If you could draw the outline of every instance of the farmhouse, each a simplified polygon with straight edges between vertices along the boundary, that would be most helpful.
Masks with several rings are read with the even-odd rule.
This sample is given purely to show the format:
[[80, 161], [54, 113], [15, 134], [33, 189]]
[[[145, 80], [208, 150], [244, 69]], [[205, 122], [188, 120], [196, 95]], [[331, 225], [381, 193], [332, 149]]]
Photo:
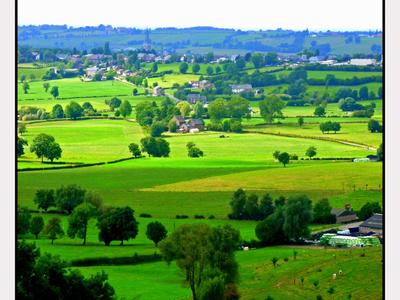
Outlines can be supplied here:
[[153, 96], [161, 96], [165, 94], [164, 91], [164, 89], [162, 87], [158, 86], [156, 86], [153, 90]]
[[207, 98], [204, 96], [197, 94], [188, 94], [187, 97], [187, 101], [192, 104], [194, 104], [200, 101], [201, 102], [205, 103], [207, 102]]
[[98, 71], [99, 70], [95, 65], [94, 67], [90, 67], [85, 70], [86, 76], [91, 78], [95, 76], [95, 75]]
[[363, 66], [372, 65], [376, 64], [376, 60], [374, 59], [351, 59], [349, 63], [351, 65]]
[[189, 127], [189, 129], [198, 129], [200, 131], [204, 130], [204, 125], [202, 120], [198, 119], [190, 119], [188, 123]]
[[382, 214], [374, 214], [373, 216], [366, 220], [361, 224], [360, 225], [360, 233], [365, 233], [363, 234], [371, 233], [371, 232], [379, 236], [382, 236], [383, 231]]
[[231, 89], [232, 89], [232, 93], [237, 94], [244, 92], [247, 92], [252, 90], [252, 85], [250, 84], [243, 84], [241, 85], [230, 85]]
[[335, 217], [335, 222], [338, 223], [345, 223], [352, 222], [358, 220], [358, 218], [356, 214], [352, 209], [349, 204], [346, 204], [344, 208], [343, 209], [339, 209], [333, 208], [331, 211], [331, 215], [332, 213]]
[[171, 120], [175, 122], [178, 127], [183, 126], [181, 125], [185, 124], [185, 120], [184, 117], [180, 116], [174, 116]]

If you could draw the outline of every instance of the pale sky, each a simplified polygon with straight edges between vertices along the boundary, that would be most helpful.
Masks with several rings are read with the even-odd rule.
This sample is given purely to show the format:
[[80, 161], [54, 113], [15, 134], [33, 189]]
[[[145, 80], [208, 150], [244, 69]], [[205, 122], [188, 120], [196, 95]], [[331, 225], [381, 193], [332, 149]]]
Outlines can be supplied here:
[[382, 0], [240, 0], [163, 0], [159, 1], [145, 0], [25, 0], [18, 0], [18, 25], [26, 25], [53, 24], [75, 26], [96, 26], [100, 24], [117, 26], [143, 28], [170, 27], [177, 27], [210, 26], [223, 28], [248, 29], [274, 29], [278, 28], [300, 30], [306, 29], [315, 30], [382, 30]]

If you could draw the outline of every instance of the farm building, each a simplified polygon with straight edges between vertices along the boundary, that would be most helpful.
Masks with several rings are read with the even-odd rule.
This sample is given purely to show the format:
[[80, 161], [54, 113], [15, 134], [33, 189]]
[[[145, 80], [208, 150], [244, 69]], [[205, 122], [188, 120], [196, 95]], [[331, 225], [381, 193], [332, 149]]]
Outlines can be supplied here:
[[373, 216], [366, 220], [361, 224], [360, 225], [360, 233], [371, 233], [371, 232], [377, 235], [382, 236], [383, 230], [382, 214], [374, 214]]
[[243, 84], [241, 85], [230, 85], [231, 89], [232, 89], [232, 93], [237, 94], [244, 92], [247, 92], [252, 90], [252, 85], [250, 84]]
[[190, 81], [189, 83], [192, 88], [209, 89], [214, 87], [214, 85], [207, 80], [203, 80], [199, 81]]
[[208, 102], [207, 101], [207, 98], [204, 96], [197, 94], [188, 94], [187, 97], [187, 101], [192, 104], [194, 104], [200, 101], [204, 103]]
[[376, 64], [376, 60], [374, 59], [351, 59], [349, 63], [351, 65], [363, 66], [372, 65]]
[[331, 234], [327, 233], [329, 234], [324, 234], [320, 239], [320, 244], [328, 246], [337, 247], [358, 247], [375, 246], [379, 246], [380, 242], [378, 238], [370, 236], [366, 237], [343, 236], [334, 234]]
[[332, 208], [331, 213], [332, 214], [335, 216], [336, 223], [345, 223], [352, 222], [358, 220], [358, 218], [356, 214], [348, 204], [347, 203], [343, 209]]
[[190, 119], [188, 123], [188, 124], [191, 130], [192, 129], [198, 129], [200, 131], [204, 130], [204, 125], [202, 120], [198, 119]]
[[161, 87], [159, 86], [155, 86], [157, 87], [154, 87], [153, 92], [153, 96], [161, 96], [165, 94], [164, 91], [165, 90]]
[[174, 116], [171, 120], [175, 122], [178, 127], [179, 127], [184, 124], [186, 123], [184, 117], [180, 116]]

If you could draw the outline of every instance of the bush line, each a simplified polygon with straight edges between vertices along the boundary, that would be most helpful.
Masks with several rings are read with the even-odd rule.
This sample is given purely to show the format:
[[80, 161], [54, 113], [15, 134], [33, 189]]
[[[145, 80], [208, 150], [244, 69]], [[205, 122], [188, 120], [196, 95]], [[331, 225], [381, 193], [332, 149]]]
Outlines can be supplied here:
[[148, 255], [138, 255], [136, 252], [133, 256], [125, 257], [102, 257], [86, 258], [78, 259], [70, 261], [70, 266], [78, 267], [89, 266], [95, 266], [116, 265], [132, 265], [151, 262], [157, 262], [162, 260], [162, 256], [160, 254], [156, 253]]

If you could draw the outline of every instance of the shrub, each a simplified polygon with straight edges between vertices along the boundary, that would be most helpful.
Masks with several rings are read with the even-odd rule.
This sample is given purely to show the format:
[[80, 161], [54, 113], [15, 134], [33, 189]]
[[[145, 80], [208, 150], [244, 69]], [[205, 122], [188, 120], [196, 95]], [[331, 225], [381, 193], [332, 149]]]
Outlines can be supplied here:
[[197, 219], [204, 219], [206, 218], [202, 215], [196, 215], [198, 214], [194, 215], [194, 218]]
[[211, 215], [207, 218], [210, 219], [215, 219], [215, 216], [213, 215]]
[[176, 215], [176, 219], [186, 219], [189, 217], [186, 215]]
[[152, 218], [152, 215], [147, 213], [141, 213], [139, 216], [143, 218]]

